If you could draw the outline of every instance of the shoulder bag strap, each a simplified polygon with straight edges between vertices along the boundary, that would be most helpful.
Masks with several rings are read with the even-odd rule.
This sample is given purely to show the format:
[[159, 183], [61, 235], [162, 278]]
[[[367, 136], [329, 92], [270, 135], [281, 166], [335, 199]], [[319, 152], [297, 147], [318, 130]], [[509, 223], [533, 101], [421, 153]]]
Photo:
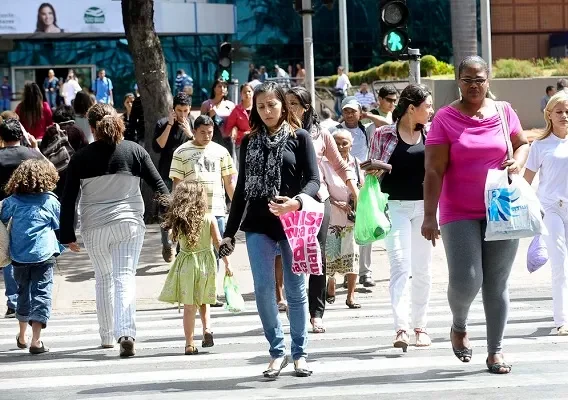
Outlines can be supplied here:
[[508, 159], [512, 159], [514, 153], [511, 140], [510, 139], [510, 131], [508, 121], [505, 114], [505, 107], [504, 102], [500, 101], [496, 101], [495, 103], [500, 120], [502, 129], [507, 147]]

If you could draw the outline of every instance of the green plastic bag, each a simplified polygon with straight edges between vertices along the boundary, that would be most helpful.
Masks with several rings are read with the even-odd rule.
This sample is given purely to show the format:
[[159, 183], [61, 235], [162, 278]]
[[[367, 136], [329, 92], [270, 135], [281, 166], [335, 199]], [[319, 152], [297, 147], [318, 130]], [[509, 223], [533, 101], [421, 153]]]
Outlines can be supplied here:
[[240, 292], [238, 284], [235, 278], [227, 275], [225, 275], [223, 283], [226, 303], [225, 305], [225, 309], [231, 312], [236, 313], [244, 311], [245, 307], [245, 303], [243, 298]]
[[357, 206], [354, 234], [357, 245], [366, 245], [378, 240], [385, 238], [391, 230], [391, 223], [388, 214], [388, 194], [382, 193], [378, 179], [372, 175], [367, 175], [363, 186], [360, 191]]

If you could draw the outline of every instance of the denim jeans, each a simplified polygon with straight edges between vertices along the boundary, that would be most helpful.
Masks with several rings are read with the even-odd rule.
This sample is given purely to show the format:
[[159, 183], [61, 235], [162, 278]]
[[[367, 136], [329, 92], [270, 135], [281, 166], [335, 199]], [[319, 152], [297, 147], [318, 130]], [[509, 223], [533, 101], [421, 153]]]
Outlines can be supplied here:
[[14, 266], [14, 277], [18, 284], [18, 299], [16, 311], [16, 318], [21, 322], [39, 322], [45, 327], [50, 316], [52, 303], [53, 269], [56, 263], [55, 258], [51, 258], [44, 262], [22, 266]]
[[3, 267], [3, 274], [5, 285], [5, 294], [7, 298], [7, 307], [15, 310], [16, 308], [18, 296], [18, 285], [14, 278], [14, 272], [13, 267], [10, 263], [10, 265]]
[[11, 110], [11, 100], [5, 98], [0, 100], [0, 111], [6, 111]]
[[51, 108], [56, 108], [57, 104], [57, 92], [55, 91], [51, 92], [49, 90], [46, 94], [46, 100]]
[[275, 241], [266, 235], [257, 233], [246, 233], [246, 242], [248, 255], [253, 277], [257, 309], [262, 323], [265, 336], [269, 343], [270, 347], [269, 353], [272, 358], [279, 358], [285, 355], [284, 333], [282, 327], [277, 306], [275, 292], [275, 274], [274, 267], [277, 244], [281, 249], [284, 278], [284, 284], [289, 313], [291, 341], [291, 352], [293, 360], [297, 360], [302, 357], [307, 357], [307, 348], [308, 338], [306, 325], [307, 321], [308, 310], [305, 275], [297, 275], [292, 272], [292, 252], [287, 240]]

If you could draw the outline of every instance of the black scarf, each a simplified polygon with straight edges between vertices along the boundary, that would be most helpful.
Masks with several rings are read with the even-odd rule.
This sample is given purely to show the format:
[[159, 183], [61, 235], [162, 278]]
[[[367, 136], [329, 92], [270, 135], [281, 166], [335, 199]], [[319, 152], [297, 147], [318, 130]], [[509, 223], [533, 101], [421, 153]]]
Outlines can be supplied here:
[[[279, 194], [281, 183], [281, 170], [283, 159], [283, 153], [284, 147], [291, 133], [291, 129], [288, 123], [284, 122], [278, 131], [274, 135], [269, 135], [266, 128], [252, 136], [248, 144], [247, 149], [245, 163], [245, 196], [247, 200], [251, 199], [266, 198], [270, 199]], [[265, 162], [265, 149], [269, 150]]]

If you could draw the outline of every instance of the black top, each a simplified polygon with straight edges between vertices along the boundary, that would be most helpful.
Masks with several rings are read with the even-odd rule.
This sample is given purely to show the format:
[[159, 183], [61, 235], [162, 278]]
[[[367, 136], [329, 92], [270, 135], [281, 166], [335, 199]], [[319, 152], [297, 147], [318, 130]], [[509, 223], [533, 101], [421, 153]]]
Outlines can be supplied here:
[[168, 118], [162, 118], [157, 122], [154, 135], [154, 139], [152, 142], [152, 147], [154, 151], [160, 155], [158, 166], [158, 170], [163, 180], [169, 179], [169, 174], [173, 156], [173, 154], [177, 148], [188, 140], [187, 136], [175, 120], [174, 123], [170, 130], [170, 133], [164, 149], [160, 147], [157, 142], [156, 139], [160, 137], [167, 127], [168, 122]]
[[8, 197], [4, 191], [4, 187], [8, 182], [12, 174], [23, 161], [30, 159], [42, 159], [43, 157], [38, 151], [22, 146], [12, 146], [10, 147], [0, 148], [0, 201], [7, 197]]
[[[285, 240], [286, 237], [279, 218], [271, 213], [268, 207], [269, 199], [252, 199], [246, 202], [245, 195], [246, 150], [251, 137], [247, 135], [243, 140], [240, 148], [239, 169], [238, 178], [226, 227], [224, 237], [234, 237], [240, 225], [241, 230], [247, 232], [261, 233], [267, 235], [274, 240]], [[283, 164], [281, 168], [281, 182], [280, 195], [284, 196], [293, 197], [301, 193], [307, 194], [315, 199], [320, 188], [320, 179], [316, 156], [311, 137], [307, 131], [301, 129], [296, 131], [296, 137], [290, 137], [285, 145], [283, 155]], [[246, 208], [246, 215], [240, 224]], [[265, 150], [265, 158], [269, 152]]]
[[381, 183], [381, 190], [385, 193], [389, 193], [389, 200], [423, 200], [423, 186], [425, 171], [424, 163], [425, 161], [425, 137], [422, 133], [420, 143], [413, 145], [405, 143], [397, 132], [398, 138], [398, 143], [388, 162], [392, 165], [392, 172], [385, 175]]
[[60, 223], [61, 243], [67, 244], [76, 241], [74, 226], [76, 200], [83, 183], [88, 182], [88, 186], [83, 186], [81, 196], [89, 204], [83, 204], [81, 221], [83, 228], [107, 222], [111, 219], [119, 220], [123, 217], [128, 219], [131, 214], [142, 214], [144, 207], [140, 191], [140, 185], [138, 177], [142, 179], [155, 191], [165, 195], [169, 194], [168, 189], [158, 173], [147, 151], [139, 145], [133, 142], [124, 140], [116, 145], [109, 144], [99, 140], [92, 143], [73, 155], [67, 169], [67, 177], [61, 204]]
[[132, 106], [132, 108], [128, 123], [128, 131], [125, 135], [125, 139], [127, 134], [131, 140], [140, 143], [144, 143], [145, 131], [144, 124], [145, 124], [142, 104], [140, 95], [134, 99]]

